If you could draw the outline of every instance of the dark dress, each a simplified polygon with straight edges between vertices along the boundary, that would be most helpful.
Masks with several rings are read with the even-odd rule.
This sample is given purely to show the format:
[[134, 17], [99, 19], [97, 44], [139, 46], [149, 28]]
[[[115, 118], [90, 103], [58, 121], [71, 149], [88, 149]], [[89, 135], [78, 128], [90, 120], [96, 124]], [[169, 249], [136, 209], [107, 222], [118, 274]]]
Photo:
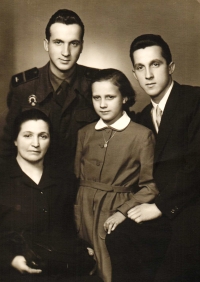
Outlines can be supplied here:
[[[71, 200], [66, 191], [65, 186], [70, 185], [70, 181], [64, 185], [63, 180], [52, 171], [46, 167], [38, 185], [29, 178], [20, 168], [16, 160], [12, 160], [0, 168], [0, 173], [1, 177], [0, 182], [0, 260], [1, 281], [61, 281], [65, 279], [64, 281], [82, 281], [80, 276], [88, 275], [95, 264], [93, 258], [88, 255], [85, 242], [77, 239], [73, 222], [73, 216]], [[18, 255], [24, 256], [29, 266], [34, 268], [33, 261], [36, 263], [36, 268], [42, 269], [42, 274], [32, 275], [22, 275], [10, 266], [13, 258]], [[89, 277], [83, 277], [83, 281], [98, 281], [99, 278]]]

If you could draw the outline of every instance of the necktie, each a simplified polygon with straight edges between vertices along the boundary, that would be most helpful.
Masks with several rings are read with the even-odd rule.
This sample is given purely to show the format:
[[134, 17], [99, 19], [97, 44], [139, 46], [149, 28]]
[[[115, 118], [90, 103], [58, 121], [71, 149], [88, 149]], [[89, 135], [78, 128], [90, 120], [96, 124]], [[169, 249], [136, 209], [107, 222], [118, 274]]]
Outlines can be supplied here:
[[162, 115], [162, 111], [159, 107], [159, 105], [157, 105], [156, 110], [156, 123], [158, 127], [158, 130], [160, 125]]
[[65, 81], [63, 81], [58, 90], [56, 94], [56, 101], [59, 105], [63, 106], [66, 99], [68, 87], [70, 85]]

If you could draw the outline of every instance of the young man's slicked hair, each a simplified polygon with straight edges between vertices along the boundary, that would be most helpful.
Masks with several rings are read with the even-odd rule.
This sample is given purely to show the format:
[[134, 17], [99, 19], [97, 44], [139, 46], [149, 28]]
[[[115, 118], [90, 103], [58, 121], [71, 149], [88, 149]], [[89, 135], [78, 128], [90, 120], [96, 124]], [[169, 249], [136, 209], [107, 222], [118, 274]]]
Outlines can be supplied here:
[[60, 9], [54, 14], [53, 14], [48, 23], [45, 30], [46, 39], [49, 40], [51, 35], [50, 30], [51, 25], [55, 23], [62, 23], [68, 25], [74, 24], [78, 24], [81, 27], [82, 31], [81, 37], [83, 41], [83, 39], [85, 30], [84, 27], [84, 25], [82, 21], [78, 15], [74, 12], [70, 10], [64, 9]]
[[137, 50], [147, 48], [145, 47], [157, 46], [161, 47], [162, 51], [162, 55], [165, 59], [168, 65], [172, 62], [172, 57], [170, 49], [168, 45], [162, 38], [160, 35], [148, 34], [144, 34], [140, 36], [139, 36], [133, 40], [133, 41], [130, 47], [130, 57], [133, 64], [134, 66], [134, 62], [133, 53]]

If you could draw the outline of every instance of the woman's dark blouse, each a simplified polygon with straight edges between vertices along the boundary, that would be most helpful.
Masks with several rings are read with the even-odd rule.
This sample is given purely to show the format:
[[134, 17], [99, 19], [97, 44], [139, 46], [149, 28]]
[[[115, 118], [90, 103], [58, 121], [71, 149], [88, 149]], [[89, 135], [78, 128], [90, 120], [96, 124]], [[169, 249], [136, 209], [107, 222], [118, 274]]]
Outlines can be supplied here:
[[67, 232], [67, 236], [74, 237], [73, 215], [71, 202], [66, 185], [67, 181], [55, 175], [54, 172], [47, 168], [45, 168], [41, 179], [38, 185], [29, 178], [21, 169], [15, 159], [0, 167], [0, 250], [0, 262], [1, 266], [5, 267], [9, 266], [13, 258], [17, 255], [24, 255], [24, 241], [28, 244], [29, 248], [34, 248], [35, 241], [45, 245], [52, 244], [59, 244], [60, 240], [58, 238]]

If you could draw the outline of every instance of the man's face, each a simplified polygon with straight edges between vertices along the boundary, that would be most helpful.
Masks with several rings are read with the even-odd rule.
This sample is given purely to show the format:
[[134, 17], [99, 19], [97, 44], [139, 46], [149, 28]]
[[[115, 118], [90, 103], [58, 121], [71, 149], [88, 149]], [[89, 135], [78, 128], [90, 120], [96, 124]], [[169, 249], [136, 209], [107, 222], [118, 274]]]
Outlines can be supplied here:
[[50, 28], [50, 33], [51, 35], [49, 41], [46, 38], [44, 41], [44, 46], [45, 50], [49, 53], [50, 61], [50, 66], [51, 70], [55, 75], [59, 77], [73, 68], [78, 60], [83, 48], [83, 42], [81, 37], [82, 33], [81, 27], [77, 24], [72, 24], [68, 25], [60, 23], [53, 23]]
[[143, 49], [136, 50], [133, 54], [134, 64], [133, 69], [134, 67], [134, 76], [138, 81], [141, 87], [151, 98], [153, 100], [157, 103], [161, 100], [167, 91], [170, 85], [172, 80], [171, 75], [173, 73], [175, 66], [173, 62], [168, 65], [165, 59], [162, 55], [162, 50], [160, 46], [151, 46]]

